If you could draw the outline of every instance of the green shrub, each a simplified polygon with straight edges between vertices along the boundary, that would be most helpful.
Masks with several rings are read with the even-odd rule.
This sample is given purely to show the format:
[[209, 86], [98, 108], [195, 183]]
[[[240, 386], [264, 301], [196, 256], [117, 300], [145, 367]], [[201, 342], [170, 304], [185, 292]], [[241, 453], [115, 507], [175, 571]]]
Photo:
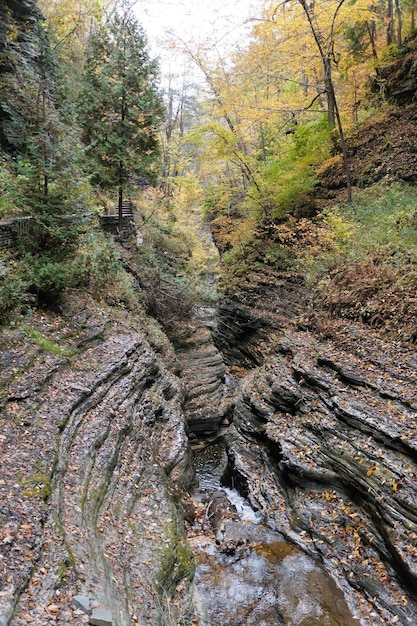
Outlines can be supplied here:
[[28, 306], [30, 302], [30, 298], [28, 292], [28, 283], [20, 276], [18, 264], [14, 261], [5, 257], [0, 259], [0, 324], [4, 324], [5, 322], [9, 321], [14, 310]]
[[351, 206], [341, 208], [346, 217], [357, 224], [357, 231], [353, 240], [352, 252], [357, 253], [362, 250], [373, 251], [383, 246], [387, 246], [394, 250], [410, 254], [416, 258], [417, 233], [415, 228], [417, 221], [417, 199], [415, 186], [398, 183], [388, 186], [377, 184], [356, 194]]
[[316, 301], [333, 315], [356, 320], [384, 329], [408, 340], [415, 336], [415, 289], [417, 274], [417, 232], [415, 228], [417, 200], [415, 187], [399, 183], [388, 186], [380, 183], [356, 193], [351, 205], [340, 205], [319, 215], [318, 237], [309, 255], [303, 254], [298, 259], [300, 269], [306, 273], [311, 286], [316, 287]]
[[112, 237], [99, 230], [94, 230], [90, 229], [80, 240], [76, 259], [77, 273], [81, 285], [89, 288], [93, 295], [97, 295], [104, 287], [109, 279], [109, 275], [113, 274], [121, 268], [121, 259], [120, 254], [116, 247]]
[[47, 255], [36, 257], [27, 253], [20, 263], [24, 275], [29, 286], [30, 293], [36, 295], [39, 305], [51, 305], [57, 303], [66, 287], [72, 284], [73, 272], [73, 267], [71, 261], [57, 261], [51, 260]]
[[27, 200], [19, 183], [19, 181], [14, 174], [8, 162], [0, 157], [0, 218], [9, 218], [22, 213], [27, 209]]
[[29, 232], [21, 236], [18, 243], [18, 250], [23, 254], [29, 253], [35, 255], [43, 255], [47, 254], [52, 261], [63, 261], [73, 254], [76, 249], [81, 230], [79, 225], [65, 220], [57, 214], [49, 214], [47, 211], [39, 214], [35, 214], [35, 223]]
[[261, 217], [277, 218], [293, 211], [304, 203], [307, 197], [314, 189], [318, 181], [313, 167], [318, 165], [331, 154], [332, 138], [330, 126], [324, 117], [320, 117], [320, 119], [297, 126], [295, 131], [287, 140], [280, 145], [275, 154], [271, 155], [259, 171], [257, 189], [251, 188], [248, 196], [252, 201], [248, 203], [248, 208], [253, 210]]
[[74, 265], [74, 276], [78, 282], [78, 286], [87, 290], [96, 300], [105, 302], [111, 305], [121, 305], [130, 308], [137, 307], [139, 303], [137, 289], [134, 277], [125, 270], [120, 251], [112, 236], [107, 234], [100, 230], [90, 229], [80, 240]]
[[384, 259], [384, 264], [397, 267], [401, 272], [401, 267], [417, 261], [417, 199], [415, 187], [399, 183], [388, 186], [379, 183], [366, 189], [357, 191], [351, 204], [341, 204], [324, 210], [311, 225], [311, 233], [320, 232], [315, 247], [305, 245], [298, 257], [298, 266], [313, 282], [331, 269], [350, 262], [367, 261], [372, 254]]

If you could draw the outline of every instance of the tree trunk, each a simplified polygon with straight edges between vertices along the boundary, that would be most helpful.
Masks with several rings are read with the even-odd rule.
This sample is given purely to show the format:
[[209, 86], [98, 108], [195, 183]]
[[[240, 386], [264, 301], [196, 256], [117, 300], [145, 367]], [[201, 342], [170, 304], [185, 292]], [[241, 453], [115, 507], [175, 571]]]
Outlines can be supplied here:
[[387, 44], [388, 46], [395, 42], [394, 21], [394, 0], [388, 0], [387, 7]]
[[400, 0], [395, 0], [396, 13], [397, 17], [397, 41], [398, 45], [402, 45], [402, 9]]
[[[125, 182], [126, 174], [125, 168], [122, 158], [119, 163], [119, 179], [118, 202], [118, 211], [119, 233], [121, 237], [123, 223], [123, 187]], [[123, 90], [121, 108], [121, 118], [122, 124], [121, 135], [123, 148], [124, 150], [124, 123], [126, 116], [126, 95], [124, 85]]]
[[334, 27], [337, 14], [345, 0], [340, 0], [334, 13], [333, 17], [332, 28], [329, 36], [325, 38], [316, 22], [316, 17], [314, 11], [314, 4], [307, 4], [307, 0], [298, 0], [304, 11], [308, 21], [321, 58], [324, 72], [324, 85], [326, 93], [327, 101], [328, 120], [330, 125], [334, 126], [337, 124], [341, 145], [347, 189], [347, 200], [350, 204], [352, 198], [351, 177], [343, 126], [339, 112], [331, 71], [331, 64], [334, 57]]
[[119, 234], [120, 236], [122, 232], [123, 222], [123, 188], [122, 184], [119, 185], [118, 196], [118, 222]]
[[346, 144], [343, 127], [338, 108], [336, 98], [334, 98], [335, 111], [335, 115], [337, 123], [341, 145], [343, 160], [347, 189], [347, 202], [350, 204], [352, 200], [352, 192], [351, 175]]
[[336, 105], [336, 101], [332, 78], [331, 69], [331, 60], [330, 55], [322, 55], [322, 59], [324, 74], [324, 85], [326, 94], [327, 102], [327, 115], [329, 124], [333, 127], [335, 126], [336, 118], [335, 113]]
[[369, 20], [366, 24], [367, 30], [369, 36], [373, 58], [378, 61], [378, 56], [376, 46], [376, 25], [374, 20], [373, 19], [370, 23]]

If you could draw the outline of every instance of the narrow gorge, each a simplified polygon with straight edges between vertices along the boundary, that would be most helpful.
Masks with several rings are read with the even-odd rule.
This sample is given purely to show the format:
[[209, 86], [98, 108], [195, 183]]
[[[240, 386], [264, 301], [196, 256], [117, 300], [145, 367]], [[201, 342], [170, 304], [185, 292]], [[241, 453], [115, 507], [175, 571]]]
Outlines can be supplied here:
[[[2, 414], [1, 519], [6, 530], [1, 549], [2, 586], [0, 620], [1, 626], [31, 624], [193, 624], [210, 625], [367, 625], [413, 624], [416, 613], [416, 436], [415, 429], [417, 361], [412, 345], [389, 343], [374, 332], [351, 324], [336, 324], [333, 336], [322, 339], [299, 323], [306, 296], [298, 277], [266, 271], [252, 274], [239, 302], [230, 300], [195, 317], [175, 351], [154, 320], [102, 308], [86, 297], [59, 313], [34, 313], [28, 325], [11, 326], [3, 331], [1, 349]], [[206, 485], [200, 474], [214, 463], [216, 479]], [[45, 336], [57, 350], [48, 352], [38, 339]], [[253, 511], [249, 518], [238, 514], [239, 505]], [[207, 459], [193, 467], [193, 452]], [[230, 486], [239, 502], [226, 497]], [[199, 490], [194, 467], [203, 483]]]
[[[308, 295], [299, 276], [264, 269], [252, 272], [243, 283], [238, 300], [228, 300], [219, 306], [213, 331], [214, 343], [224, 357], [227, 373], [221, 430], [227, 452], [227, 462], [221, 474], [221, 485], [233, 487], [247, 500], [271, 535], [263, 537], [261, 529], [235, 519], [216, 490], [210, 501], [218, 550], [231, 556], [232, 570], [239, 567], [242, 595], [235, 589], [237, 604], [226, 613], [216, 604], [215, 597], [233, 598], [230, 570], [222, 582], [217, 568], [217, 590], [207, 597], [214, 608], [212, 624], [379, 624], [414, 624], [416, 612], [416, 509], [415, 505], [417, 362], [414, 344], [388, 340], [369, 328], [336, 320], [324, 336], [308, 324]], [[289, 556], [295, 558], [289, 546], [296, 547], [331, 576], [349, 606], [333, 592], [327, 597], [332, 613], [319, 593], [328, 588], [325, 577], [314, 586], [316, 605], [311, 605], [311, 588], [299, 586], [297, 601], [285, 615], [286, 602], [281, 603], [284, 583], [292, 579]], [[243, 573], [251, 549], [272, 551], [280, 564], [290, 568], [274, 578], [272, 612], [265, 601], [272, 589], [267, 586], [255, 601]], [[292, 587], [310, 579], [300, 565]], [[203, 424], [215, 405], [211, 399], [207, 411], [201, 411]], [[269, 575], [263, 570], [263, 582]]]
[[[252, 2], [251, 17], [243, 20], [243, 1], [235, 2], [233, 20], [221, 19], [230, 36], [245, 24], [245, 37], [224, 49], [202, 45], [175, 36], [167, 48], [176, 72], [184, 62], [184, 77], [159, 73], [140, 20], [148, 14], [142, 3], [113, 0], [5, 0], [0, 7], [0, 626], [417, 626], [417, 206], [415, 188], [417, 177], [417, 38], [414, 2], [377, 3], [332, 1]], [[152, 2], [159, 21], [167, 3]], [[175, 3], [175, 13], [188, 10], [185, 2]]]

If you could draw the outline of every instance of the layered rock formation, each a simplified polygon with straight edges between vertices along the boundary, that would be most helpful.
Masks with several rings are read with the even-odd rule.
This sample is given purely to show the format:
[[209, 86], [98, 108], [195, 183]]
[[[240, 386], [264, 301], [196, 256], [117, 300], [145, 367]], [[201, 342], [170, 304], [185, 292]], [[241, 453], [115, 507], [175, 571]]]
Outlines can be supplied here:
[[[190, 584], [193, 574], [193, 558], [183, 536], [183, 518], [191, 513], [185, 491], [194, 480], [181, 404], [182, 392], [178, 379], [167, 367], [176, 368], [175, 358], [165, 338], [154, 329], [149, 334], [138, 319], [116, 320], [104, 311], [94, 307], [89, 313], [84, 301], [61, 317], [40, 315], [31, 320], [31, 332], [25, 326], [3, 330], [1, 350], [1, 454], [0, 481], [1, 573], [0, 624], [60, 624], [105, 623], [121, 626], [143, 623], [155, 624], [169, 614], [191, 615]], [[174, 608], [169, 605], [173, 595], [177, 598]]]
[[[222, 383], [226, 371], [221, 353], [212, 344], [209, 330], [196, 321], [178, 357], [157, 326], [149, 319], [103, 309], [87, 300], [65, 308], [62, 315], [33, 314], [29, 326], [19, 325], [3, 330], [0, 348], [1, 367], [0, 566], [0, 625], [100, 624], [116, 626], [203, 621], [193, 588], [194, 558], [184, 531], [184, 519], [193, 520], [194, 511], [187, 492], [195, 482], [186, 433], [215, 435], [225, 414], [234, 418], [227, 435], [229, 462], [227, 475], [262, 516], [266, 543], [283, 536], [322, 565], [344, 593], [353, 617], [344, 618], [366, 626], [413, 625], [417, 611], [417, 449], [416, 414], [417, 364], [414, 346], [385, 341], [367, 329], [336, 324], [325, 340], [295, 325], [304, 301], [303, 289], [296, 277], [258, 275], [250, 280], [239, 305], [230, 301], [221, 308], [215, 336], [230, 368], [242, 376], [233, 398], [227, 398]], [[238, 550], [245, 556], [244, 546], [265, 540], [232, 516], [229, 521], [213, 498], [211, 506], [220, 556]], [[192, 542], [201, 542], [194, 526]], [[250, 607], [258, 615], [256, 601]], [[187, 426], [183, 406], [190, 420]]]
[[221, 354], [214, 344], [209, 328], [196, 319], [192, 325], [188, 337], [181, 342], [181, 346], [176, 352], [181, 368], [181, 376], [185, 391], [184, 408], [190, 435], [196, 437], [208, 437], [217, 435], [228, 408], [224, 390], [225, 365]]
[[[264, 329], [253, 335], [255, 361], [259, 361], [260, 347], [264, 345], [264, 363], [251, 371], [242, 381], [228, 438], [229, 474], [254, 507], [263, 513], [265, 522], [319, 560], [344, 592], [354, 615], [360, 616], [362, 625], [414, 624], [417, 613], [417, 435], [416, 424], [417, 402], [417, 363], [415, 347], [383, 340], [371, 331], [359, 327], [335, 325], [331, 339], [321, 340], [289, 323], [291, 307], [289, 302], [284, 318], [281, 310], [283, 302], [273, 311], [270, 305], [274, 293], [255, 292], [259, 300], [265, 297], [270, 306], [258, 319]], [[244, 308], [223, 321], [223, 345], [227, 344], [227, 327], [233, 328], [233, 320], [248, 314], [248, 309]], [[269, 324], [269, 343], [262, 342]], [[245, 353], [251, 352], [248, 340], [245, 344]], [[232, 343], [236, 331], [230, 330]]]
[[417, 57], [417, 37], [414, 32], [405, 40], [400, 48], [398, 55], [394, 56], [384, 64], [378, 68], [375, 78], [372, 83], [372, 87], [375, 92], [379, 94], [383, 93], [390, 102], [403, 107], [414, 103], [417, 90], [416, 59]]

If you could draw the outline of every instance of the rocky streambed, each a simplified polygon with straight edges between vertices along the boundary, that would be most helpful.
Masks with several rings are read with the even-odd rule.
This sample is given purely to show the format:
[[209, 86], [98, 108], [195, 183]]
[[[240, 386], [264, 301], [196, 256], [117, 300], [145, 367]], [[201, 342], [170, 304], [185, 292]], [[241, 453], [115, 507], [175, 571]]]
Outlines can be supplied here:
[[263, 514], [251, 508], [247, 501], [233, 488], [222, 486], [222, 479], [228, 463], [224, 440], [220, 440], [205, 448], [197, 448], [194, 453], [194, 463], [199, 481], [199, 487], [194, 493], [194, 497], [201, 503], [196, 516], [196, 522], [187, 534], [194, 553], [196, 562], [195, 583], [205, 609], [201, 616], [200, 624], [215, 626], [238, 626], [242, 624], [253, 626], [272, 626], [278, 624], [313, 626], [359, 625], [359, 621], [353, 618], [341, 591], [317, 561], [285, 539], [281, 533], [269, 527]]
[[[204, 588], [206, 575], [216, 584], [205, 592], [211, 610], [211, 624], [252, 624], [414, 624], [417, 619], [416, 590], [416, 460], [417, 360], [414, 345], [381, 339], [372, 329], [336, 322], [325, 339], [299, 325], [300, 314], [306, 305], [303, 285], [295, 276], [253, 274], [240, 298], [220, 305], [213, 336], [236, 385], [232, 397], [226, 393], [222, 406], [226, 418], [219, 424], [230, 424], [225, 432], [228, 461], [222, 480], [245, 497], [272, 536], [263, 539], [260, 530], [228, 518], [228, 508], [215, 494], [208, 498], [218, 548], [209, 539], [198, 566], [196, 579]], [[296, 546], [323, 578], [316, 588], [317, 613], [298, 614], [294, 604], [289, 614], [279, 610], [279, 590], [273, 589], [273, 615], [259, 599], [272, 590], [260, 592], [256, 584], [257, 567], [266, 581], [270, 572], [256, 560], [266, 543], [281, 565], [288, 563], [285, 551]], [[325, 614], [318, 589], [326, 589], [326, 571], [347, 603], [338, 615]], [[230, 601], [234, 594], [240, 598], [232, 577], [238, 570], [247, 604], [241, 600]], [[245, 575], [251, 570], [259, 598], [253, 604]], [[298, 587], [297, 601], [308, 603], [313, 597], [307, 587]], [[298, 582], [309, 581], [300, 561]], [[203, 420], [215, 407], [211, 399], [202, 415]], [[273, 582], [285, 580], [285, 575], [274, 570]], [[330, 592], [331, 606], [340, 606], [336, 596]], [[192, 542], [196, 554], [202, 536]], [[216, 451], [213, 458], [215, 467], [221, 462]]]
[[295, 302], [302, 302], [302, 289], [281, 276], [281, 296], [261, 276], [251, 284], [251, 294], [243, 293], [242, 304], [229, 304], [220, 310], [217, 344], [232, 364], [238, 359], [253, 368], [242, 379], [235, 401], [231, 424], [226, 436], [229, 460], [228, 478], [260, 513], [270, 530], [279, 532], [322, 565], [343, 592], [353, 615], [365, 625], [417, 624], [417, 482], [417, 427], [417, 357], [414, 345], [383, 339], [370, 329], [347, 324], [333, 324], [325, 339], [295, 324], [299, 310], [291, 305], [299, 288], [301, 292]]
[[[387, 341], [367, 329], [339, 324], [324, 339], [296, 323], [304, 306], [304, 289], [296, 277], [258, 275], [238, 300], [225, 302], [214, 316], [194, 324], [176, 352], [152, 319], [100, 307], [88, 300], [67, 305], [61, 314], [35, 313], [31, 319], [4, 330], [1, 337], [0, 625], [88, 624], [104, 626], [211, 625], [385, 626], [417, 623], [416, 395], [417, 365], [414, 345]], [[190, 442], [206, 456], [202, 471], [196, 456], [192, 463]], [[223, 435], [225, 447], [205, 448], [205, 444]], [[209, 477], [215, 467], [216, 483]]]

